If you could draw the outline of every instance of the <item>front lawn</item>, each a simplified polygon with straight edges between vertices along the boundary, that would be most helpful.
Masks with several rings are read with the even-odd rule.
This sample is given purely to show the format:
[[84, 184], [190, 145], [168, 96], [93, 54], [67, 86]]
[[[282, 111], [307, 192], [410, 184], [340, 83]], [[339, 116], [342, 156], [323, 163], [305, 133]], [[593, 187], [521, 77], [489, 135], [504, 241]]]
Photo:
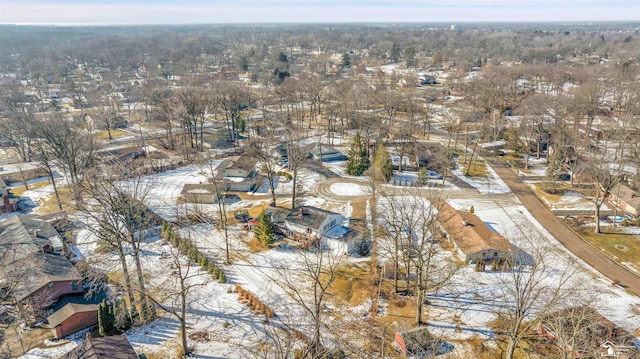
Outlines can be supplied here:
[[595, 234], [593, 228], [587, 228], [580, 231], [580, 235], [587, 241], [606, 253], [613, 258], [619, 263], [632, 267], [636, 271], [640, 272], [640, 235], [636, 235], [617, 231], [610, 228], [604, 228], [603, 233]]

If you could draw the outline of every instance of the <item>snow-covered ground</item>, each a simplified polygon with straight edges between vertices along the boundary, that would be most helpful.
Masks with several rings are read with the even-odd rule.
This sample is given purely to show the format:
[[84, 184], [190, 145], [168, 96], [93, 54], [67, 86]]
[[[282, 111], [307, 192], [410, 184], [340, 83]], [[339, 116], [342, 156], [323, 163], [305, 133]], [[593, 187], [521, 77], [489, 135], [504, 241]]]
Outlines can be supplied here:
[[[578, 284], [583, 292], [597, 293], [598, 297], [594, 306], [603, 315], [616, 324], [630, 331], [640, 328], [640, 319], [633, 314], [633, 308], [640, 308], [640, 299], [619, 288], [611, 286], [611, 281], [606, 278], [569, 252], [545, 229], [541, 226], [523, 206], [518, 204], [508, 205], [466, 199], [456, 199], [449, 202], [458, 209], [467, 209], [474, 205], [475, 214], [496, 231], [510, 240], [512, 244], [529, 253], [538, 253], [542, 247], [545, 262], [544, 283], [551, 285], [557, 284], [568, 271], [572, 272], [571, 282]], [[465, 266], [454, 278], [449, 288], [430, 295], [429, 299], [437, 307], [434, 312], [443, 324], [441, 330], [454, 329], [449, 327], [456, 315], [461, 315], [461, 320], [472, 328], [487, 328], [486, 324], [495, 318], [495, 302], [500, 296], [500, 288], [505, 279], [505, 274], [488, 272], [475, 272], [473, 266]], [[464, 337], [474, 330], [466, 331], [447, 330], [446, 337], [452, 338]]]
[[371, 189], [365, 186], [354, 183], [333, 183], [329, 188], [331, 192], [337, 195], [342, 196], [357, 196], [371, 194]]
[[483, 194], [491, 195], [492, 194], [500, 194], [509, 193], [510, 189], [491, 167], [487, 165], [487, 175], [484, 177], [469, 177], [464, 175], [462, 168], [458, 168], [451, 171], [452, 174], [477, 189]]
[[524, 170], [518, 171], [518, 175], [525, 177], [541, 177], [546, 175], [547, 167], [546, 158], [540, 158], [538, 159], [533, 156], [529, 156], [528, 162], [529, 166], [528, 170]]
[[[594, 209], [594, 203], [578, 192], [574, 191], [566, 191], [556, 199], [555, 195], [553, 200], [547, 196], [539, 195], [538, 197], [552, 210], [558, 209], [588, 211]], [[534, 191], [542, 191], [535, 186], [540, 182], [533, 182], [525, 181], [525, 184], [530, 187]], [[606, 210], [610, 208], [606, 205], [608, 204], [603, 204], [601, 209]]]
[[[224, 268], [229, 283], [220, 284], [204, 273], [194, 280], [203, 282], [189, 294], [188, 322], [189, 333], [207, 332], [209, 340], [190, 341], [196, 352], [196, 357], [245, 358], [265, 336], [265, 317], [256, 315], [236, 299], [239, 295], [231, 292], [236, 284], [252, 293], [277, 313], [273, 324], [294, 324], [297, 329], [306, 332], [309, 328], [309, 317], [290, 295], [291, 288], [285, 284], [288, 279], [304, 292], [309, 289], [302, 275], [306, 259], [304, 253], [284, 247], [258, 252], [250, 251], [245, 242], [253, 236], [239, 225], [229, 227], [229, 243], [233, 253], [232, 264], [224, 265], [225, 241], [223, 233], [212, 224], [199, 224], [180, 229], [180, 234], [192, 240], [202, 252], [206, 253]], [[534, 253], [532, 242], [549, 249], [544, 253], [547, 266], [544, 283], [552, 284], [560, 280], [564, 269], [575, 268], [574, 281], [607, 301], [596, 302], [596, 308], [609, 319], [628, 330], [635, 330], [640, 324], [632, 308], [640, 308], [640, 299], [612, 286], [608, 280], [564, 249], [528, 212], [515, 198], [511, 205], [507, 200], [495, 201], [489, 196], [479, 199], [477, 194], [472, 198], [450, 200], [453, 206], [460, 209], [474, 207], [477, 215], [523, 251]], [[495, 307], [510, 303], [498, 300], [507, 275], [503, 273], [475, 272], [473, 266], [463, 265], [448, 286], [428, 295], [429, 304], [426, 309], [432, 333], [452, 340], [476, 337], [494, 338], [488, 324], [496, 317]], [[207, 169], [197, 166], [187, 167], [145, 177], [142, 182], [150, 188], [146, 201], [150, 208], [166, 219], [175, 219], [179, 209], [178, 198], [185, 183], [207, 183]], [[138, 352], [168, 355], [177, 349], [179, 322], [170, 315], [164, 315], [151, 324], [130, 330], [127, 335]], [[172, 274], [171, 247], [157, 237], [150, 237], [142, 245], [142, 264], [150, 287], [165, 288]], [[96, 254], [96, 238], [86, 227], [76, 233], [77, 251], [100, 268], [110, 271], [118, 268], [117, 256]], [[492, 169], [488, 168], [487, 178], [466, 178], [459, 169], [453, 173], [485, 194], [508, 193], [509, 189]], [[343, 226], [348, 227], [353, 211], [351, 202], [334, 203], [326, 199], [308, 196], [301, 198], [301, 203], [340, 212], [344, 217]], [[368, 186], [348, 182], [332, 184], [329, 189], [334, 194], [344, 196], [368, 195]], [[308, 192], [325, 177], [317, 173], [301, 170], [299, 180], [302, 192]], [[358, 261], [343, 255], [344, 247], [340, 241], [328, 240], [330, 250], [327, 254], [341, 261]], [[265, 200], [259, 196], [232, 204], [230, 208], [248, 208]], [[290, 193], [292, 182], [280, 177], [276, 189], [279, 196]], [[322, 164], [343, 177], [345, 162]], [[361, 315], [359, 308], [340, 309], [342, 315]], [[408, 182], [414, 179], [413, 174], [404, 173], [394, 177]], [[453, 253], [443, 252], [437, 260], [452, 259]], [[572, 194], [567, 194], [566, 203], [577, 201]], [[451, 355], [465, 356], [457, 347]], [[378, 204], [382, 214], [385, 204], [381, 199]], [[37, 198], [44, 194], [34, 191], [31, 195]], [[407, 204], [416, 197], [406, 196]], [[367, 218], [372, 211], [367, 203]], [[269, 193], [260, 189], [256, 195]], [[198, 267], [189, 267], [195, 273]], [[371, 228], [370, 217], [366, 225]], [[444, 190], [455, 188], [447, 185]]]

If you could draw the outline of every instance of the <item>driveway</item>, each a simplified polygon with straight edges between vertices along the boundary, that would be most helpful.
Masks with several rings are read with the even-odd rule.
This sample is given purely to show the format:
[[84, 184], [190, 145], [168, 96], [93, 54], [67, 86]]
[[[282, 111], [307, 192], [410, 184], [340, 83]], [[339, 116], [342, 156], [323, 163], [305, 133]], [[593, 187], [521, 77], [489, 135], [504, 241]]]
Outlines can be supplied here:
[[605, 255], [573, 231], [537, 198], [533, 192], [526, 186], [513, 170], [509, 168], [502, 162], [493, 156], [485, 154], [484, 160], [491, 166], [534, 217], [544, 227], [561, 243], [571, 252], [611, 280], [618, 281], [619, 285], [636, 296], [640, 296], [640, 277], [617, 263]]

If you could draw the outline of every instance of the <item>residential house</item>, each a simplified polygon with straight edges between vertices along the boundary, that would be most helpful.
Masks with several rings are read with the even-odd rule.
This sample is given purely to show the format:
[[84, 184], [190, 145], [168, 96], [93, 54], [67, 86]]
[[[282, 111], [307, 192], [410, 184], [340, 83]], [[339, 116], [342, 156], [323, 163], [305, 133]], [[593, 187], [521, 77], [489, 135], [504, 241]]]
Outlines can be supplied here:
[[139, 359], [131, 344], [125, 335], [121, 335], [97, 338], [93, 338], [89, 333], [86, 339], [82, 344], [75, 348], [70, 352], [61, 357], [60, 359]]
[[4, 180], [0, 179], [0, 213], [8, 213], [16, 211], [18, 208], [18, 199], [14, 197], [5, 184]]
[[[217, 204], [218, 202], [215, 186], [212, 184], [185, 184], [181, 193], [182, 197], [187, 201], [191, 203], [204, 204]], [[225, 199], [225, 203], [237, 202], [241, 199], [236, 194], [220, 193], [220, 196]], [[229, 190], [225, 183], [224, 191]]]
[[255, 176], [250, 178], [230, 178], [225, 184], [225, 190], [231, 192], [254, 192], [264, 184], [266, 177], [262, 176]]
[[474, 214], [469, 212], [456, 210], [446, 203], [443, 203], [438, 214], [438, 220], [448, 239], [452, 240], [459, 253], [466, 262], [476, 262], [482, 260], [487, 261], [495, 259], [502, 259], [506, 258], [514, 253], [514, 249], [511, 243], [504, 237], [493, 230], [478, 217]]
[[0, 221], [0, 264], [7, 269], [13, 282], [4, 284], [13, 286], [13, 295], [16, 302], [42, 308], [49, 306], [59, 297], [66, 294], [83, 292], [82, 278], [69, 260], [56, 249], [61, 247], [62, 240], [60, 238], [54, 239], [49, 230], [43, 230], [44, 224], [34, 227], [32, 222], [37, 222], [36, 218], [25, 218], [21, 216], [14, 216]]
[[331, 146], [325, 144], [317, 143], [307, 147], [311, 157], [312, 158], [317, 161], [327, 162], [348, 160], [347, 156], [338, 150]]
[[225, 160], [219, 165], [218, 170], [220, 175], [224, 177], [230, 177], [249, 178], [254, 176], [256, 172], [255, 168], [258, 161], [255, 157], [253, 157], [246, 155], [240, 156], [235, 156]]
[[622, 210], [636, 217], [640, 216], [640, 193], [632, 189], [624, 184], [617, 184], [607, 195], [608, 199], [615, 205]]
[[321, 238], [329, 231], [341, 225], [342, 218], [341, 214], [318, 208], [309, 206], [303, 206], [292, 209], [285, 219], [285, 226], [289, 237], [303, 236]]
[[273, 229], [275, 233], [281, 235], [285, 236], [289, 233], [286, 225], [286, 221], [285, 221], [291, 210], [280, 207], [270, 206], [265, 209], [265, 213], [268, 217], [272, 224]]

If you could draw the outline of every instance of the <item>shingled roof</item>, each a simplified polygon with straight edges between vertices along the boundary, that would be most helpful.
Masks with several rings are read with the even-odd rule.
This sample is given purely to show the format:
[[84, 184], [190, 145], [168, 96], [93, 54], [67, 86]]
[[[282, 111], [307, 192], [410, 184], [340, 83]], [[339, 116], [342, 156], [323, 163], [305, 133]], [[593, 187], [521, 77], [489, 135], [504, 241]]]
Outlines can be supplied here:
[[322, 224], [328, 216], [333, 215], [340, 215], [337, 213], [326, 210], [314, 207], [306, 206], [301, 206], [293, 209], [286, 217], [286, 221], [306, 227], [315, 229], [319, 229]]
[[60, 359], [138, 359], [138, 356], [133, 349], [130, 343], [125, 335], [116, 335], [118, 336], [113, 336], [97, 338], [88, 338], [79, 346], [75, 348]]
[[456, 210], [446, 203], [443, 203], [438, 214], [438, 220], [449, 235], [454, 241], [459, 249], [465, 254], [470, 254], [489, 249], [496, 249], [506, 251], [513, 251], [513, 247], [507, 239], [498, 233], [493, 231], [478, 217], [474, 213]]

